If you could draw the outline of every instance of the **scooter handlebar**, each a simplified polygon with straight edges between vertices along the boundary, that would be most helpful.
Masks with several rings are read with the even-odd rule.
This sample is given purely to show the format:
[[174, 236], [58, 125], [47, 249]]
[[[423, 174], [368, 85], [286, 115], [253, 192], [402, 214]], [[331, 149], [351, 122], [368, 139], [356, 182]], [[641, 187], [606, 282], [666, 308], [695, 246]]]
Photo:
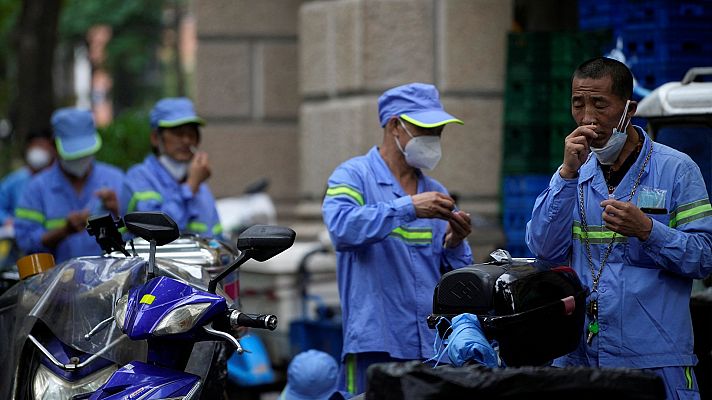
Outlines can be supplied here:
[[230, 314], [229, 321], [232, 328], [245, 327], [261, 329], [275, 330], [277, 326], [278, 321], [276, 316], [269, 314], [251, 314], [243, 313], [234, 309]]

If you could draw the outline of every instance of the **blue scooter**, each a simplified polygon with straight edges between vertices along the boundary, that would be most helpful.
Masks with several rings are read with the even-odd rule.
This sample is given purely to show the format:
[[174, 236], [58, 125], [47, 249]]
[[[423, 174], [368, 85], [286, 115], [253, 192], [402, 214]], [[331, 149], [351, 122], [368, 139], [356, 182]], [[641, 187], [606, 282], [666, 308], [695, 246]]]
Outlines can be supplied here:
[[114, 316], [103, 321], [86, 335], [87, 340], [113, 322], [130, 339], [136, 341], [146, 340], [148, 349], [146, 361], [131, 361], [115, 371], [101, 387], [92, 394], [75, 398], [116, 400], [143, 399], [199, 399], [204, 378], [185, 370], [194, 347], [198, 342], [222, 340], [233, 345], [239, 355], [245, 351], [234, 334], [238, 328], [247, 327], [274, 330], [278, 319], [272, 315], [251, 315], [229, 308], [224, 297], [216, 294], [217, 283], [248, 260], [265, 261], [292, 246], [296, 233], [288, 228], [275, 226], [257, 225], [245, 230], [237, 239], [237, 247], [241, 253], [233, 263], [209, 283], [207, 289], [194, 287], [183, 281], [164, 276], [156, 277], [154, 271], [156, 246], [166, 244], [176, 239], [179, 233], [175, 222], [163, 213], [132, 213], [126, 215], [117, 223], [106, 223], [93, 227], [93, 232], [103, 232], [106, 237], [113, 237], [118, 224], [125, 226], [129, 232], [150, 242], [151, 250], [148, 263], [146, 283], [133, 288], [115, 303]]

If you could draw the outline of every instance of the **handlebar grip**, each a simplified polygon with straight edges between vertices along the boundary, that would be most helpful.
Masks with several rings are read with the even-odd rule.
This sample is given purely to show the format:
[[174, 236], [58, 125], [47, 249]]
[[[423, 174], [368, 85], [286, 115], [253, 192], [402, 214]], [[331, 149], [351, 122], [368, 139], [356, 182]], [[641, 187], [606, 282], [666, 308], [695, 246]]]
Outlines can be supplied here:
[[276, 330], [278, 320], [276, 316], [269, 314], [248, 314], [235, 310], [230, 314], [230, 325], [234, 328], [243, 327], [247, 327], [261, 329]]

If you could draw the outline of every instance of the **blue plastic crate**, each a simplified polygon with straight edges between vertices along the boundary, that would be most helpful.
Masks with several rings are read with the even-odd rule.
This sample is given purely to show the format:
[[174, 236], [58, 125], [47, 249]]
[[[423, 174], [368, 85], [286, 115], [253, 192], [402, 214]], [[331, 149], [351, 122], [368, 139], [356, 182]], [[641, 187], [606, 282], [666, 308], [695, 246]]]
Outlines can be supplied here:
[[503, 203], [502, 224], [505, 231], [514, 230], [520, 230], [525, 228], [526, 224], [531, 218], [533, 207], [537, 196], [532, 196], [520, 197], [510, 196], [509, 198], [505, 198]]
[[628, 27], [635, 27], [652, 30], [665, 29], [709, 29], [712, 19], [712, 0], [627, 0], [620, 2], [619, 12], [622, 17], [622, 25]]
[[303, 319], [290, 322], [289, 335], [292, 355], [311, 349], [323, 351], [329, 354], [340, 363], [343, 343], [343, 336], [342, 325], [338, 322], [330, 320], [309, 320]]
[[676, 127], [664, 128], [658, 131], [655, 140], [687, 154], [698, 166], [702, 174], [710, 197], [712, 198], [712, 133], [709, 128], [698, 127]]
[[622, 18], [618, 4], [621, 3], [611, 0], [578, 0], [579, 26], [580, 30], [595, 30], [612, 28], [618, 26]]
[[664, 66], [669, 63], [698, 63], [704, 60], [709, 60], [712, 53], [712, 19], [707, 29], [654, 29], [635, 27], [628, 27], [620, 33], [623, 44], [623, 50], [629, 60], [637, 62], [656, 62]]
[[646, 60], [648, 59], [639, 60], [631, 66], [631, 70], [639, 85], [649, 90], [653, 90], [665, 83], [675, 81], [681, 81], [688, 70], [693, 67], [712, 65], [712, 53], [704, 58], [700, 57], [697, 61], [691, 60], [684, 62], [665, 62], [658, 60]]
[[534, 197], [538, 196], [549, 184], [552, 175], [544, 174], [520, 174], [518, 175], [506, 175], [503, 179], [503, 194], [505, 198], [510, 195], [534, 195]]
[[524, 241], [523, 231], [521, 240], [515, 240], [509, 241], [508, 239], [505, 249], [509, 251], [509, 252], [512, 257], [521, 258], [534, 257], [533, 253], [529, 249]]

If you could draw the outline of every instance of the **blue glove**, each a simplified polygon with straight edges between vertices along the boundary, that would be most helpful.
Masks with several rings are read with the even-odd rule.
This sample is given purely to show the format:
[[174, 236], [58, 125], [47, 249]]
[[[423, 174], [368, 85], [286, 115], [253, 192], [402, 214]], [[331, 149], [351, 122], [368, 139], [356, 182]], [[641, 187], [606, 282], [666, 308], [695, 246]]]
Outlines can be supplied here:
[[464, 313], [453, 318], [452, 323], [452, 332], [449, 337], [449, 342], [447, 348], [447, 353], [453, 365], [460, 367], [467, 361], [473, 361], [485, 366], [492, 368], [498, 367], [498, 358], [494, 349], [485, 337], [477, 316], [468, 313]]

